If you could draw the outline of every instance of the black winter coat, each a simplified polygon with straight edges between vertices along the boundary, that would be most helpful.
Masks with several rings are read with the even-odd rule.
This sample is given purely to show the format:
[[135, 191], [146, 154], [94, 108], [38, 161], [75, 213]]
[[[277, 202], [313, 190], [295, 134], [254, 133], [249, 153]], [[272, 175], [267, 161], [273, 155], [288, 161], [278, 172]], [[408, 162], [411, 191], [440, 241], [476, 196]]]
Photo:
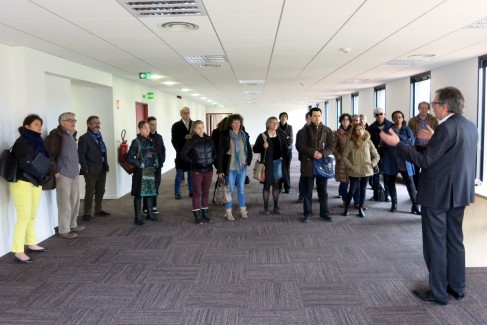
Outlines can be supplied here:
[[[270, 140], [269, 135], [267, 131], [265, 131], [266, 140], [269, 145], [266, 151], [263, 146], [265, 144], [261, 133], [257, 138], [255, 144], [253, 147], [253, 153], [260, 153], [261, 156], [260, 161], [262, 161], [265, 151], [265, 162], [264, 160], [265, 168], [265, 184], [272, 184], [273, 178], [273, 158], [274, 148], [273, 141], [268, 141]], [[287, 155], [288, 151], [288, 144], [285, 133], [279, 130], [276, 132], [282, 157], [283, 158]]]
[[[216, 166], [218, 175], [219, 174], [223, 173], [228, 176], [229, 165], [230, 161], [230, 157], [227, 153], [230, 148], [230, 137], [229, 132], [234, 132], [230, 130], [225, 130], [220, 133], [220, 140], [218, 145]], [[251, 165], [252, 159], [252, 148], [249, 141], [249, 134], [244, 131], [246, 135], [247, 154], [246, 161], [247, 166]]]
[[183, 147], [186, 142], [185, 136], [188, 135], [192, 125], [192, 120], [190, 120], [189, 125], [189, 131], [186, 127], [182, 119], [180, 121], [176, 122], [172, 125], [171, 132], [171, 142], [176, 152], [175, 165], [176, 169], [182, 169], [186, 171], [189, 170], [189, 165], [182, 160], [181, 156], [181, 152]]
[[181, 157], [185, 163], [190, 164], [192, 172], [199, 172], [204, 173], [213, 171], [213, 165], [215, 161], [216, 157], [216, 150], [215, 146], [211, 137], [204, 133], [202, 137], [195, 134], [193, 137], [186, 141], [181, 153]]

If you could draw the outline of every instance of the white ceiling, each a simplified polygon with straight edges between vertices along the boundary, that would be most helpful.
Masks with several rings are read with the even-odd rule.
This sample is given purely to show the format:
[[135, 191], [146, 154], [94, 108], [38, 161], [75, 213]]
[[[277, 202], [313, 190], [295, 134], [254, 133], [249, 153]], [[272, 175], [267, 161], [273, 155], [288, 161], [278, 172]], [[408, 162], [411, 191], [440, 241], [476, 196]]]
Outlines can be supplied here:
[[[487, 54], [487, 29], [464, 28], [487, 17], [487, 1], [481, 0], [219, 0], [200, 0], [206, 15], [173, 17], [169, 16], [137, 18], [116, 0], [0, 0], [0, 43], [12, 46], [26, 46], [126, 78], [138, 80], [138, 72], [147, 71], [167, 77], [156, 81], [143, 81], [154, 87], [184, 96], [199, 93], [227, 107], [256, 110], [272, 107], [296, 108], [361, 89], [383, 84], [395, 79], [427, 71], [459, 61]], [[184, 58], [190, 55], [225, 55], [229, 61], [218, 68], [202, 68], [197, 64], [187, 63]], [[198, 25], [199, 29], [188, 32], [172, 32], [161, 28], [160, 24], [173, 21], [191, 22]], [[419, 59], [423, 61], [415, 65], [387, 65], [392, 60]], [[241, 85], [238, 80], [266, 80], [262, 85]], [[158, 83], [167, 80], [178, 81], [177, 85], [167, 86]], [[180, 92], [180, 88], [191, 88], [190, 92]], [[343, 53], [342, 48], [351, 48], [350, 53]], [[416, 55], [435, 54], [427, 58]]]

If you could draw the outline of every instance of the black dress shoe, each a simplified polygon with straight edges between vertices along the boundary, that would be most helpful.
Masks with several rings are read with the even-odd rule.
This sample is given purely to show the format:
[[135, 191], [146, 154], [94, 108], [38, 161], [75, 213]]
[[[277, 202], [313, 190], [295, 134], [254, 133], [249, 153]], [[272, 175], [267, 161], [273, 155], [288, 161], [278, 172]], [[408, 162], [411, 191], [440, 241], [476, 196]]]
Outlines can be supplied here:
[[27, 259], [28, 260], [23, 260], [19, 258], [16, 256], [15, 255], [15, 260], [17, 263], [24, 264], [29, 264], [34, 262], [35, 261], [31, 258]]
[[442, 302], [436, 299], [432, 293], [432, 291], [431, 290], [427, 291], [413, 290], [413, 294], [418, 298], [423, 301], [431, 303], [435, 303], [443, 306], [447, 305], [448, 302]]
[[333, 218], [328, 215], [324, 215], [326, 216], [320, 216], [321, 219], [327, 222], [332, 222], [333, 220]]
[[44, 247], [46, 248], [40, 249], [32, 249], [27, 247], [26, 250], [26, 252], [30, 253], [43, 252], [47, 252], [49, 251], [48, 248]]
[[448, 293], [457, 300], [463, 300], [465, 296], [464, 293], [459, 293], [454, 290], [448, 285], [447, 289], [447, 293]]
[[100, 216], [104, 217], [112, 215], [111, 214], [105, 211], [101, 210], [101, 211], [95, 213], [95, 216]]

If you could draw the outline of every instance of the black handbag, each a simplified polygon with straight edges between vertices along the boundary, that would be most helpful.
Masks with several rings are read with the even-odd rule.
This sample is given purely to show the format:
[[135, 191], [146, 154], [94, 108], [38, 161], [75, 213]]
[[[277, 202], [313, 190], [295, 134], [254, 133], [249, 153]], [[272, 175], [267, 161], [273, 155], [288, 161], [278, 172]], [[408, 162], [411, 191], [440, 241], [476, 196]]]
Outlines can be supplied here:
[[28, 169], [28, 173], [33, 176], [40, 180], [41, 180], [45, 179], [51, 167], [51, 160], [44, 155], [43, 153], [39, 152], [35, 157], [30, 164], [30, 168]]
[[8, 149], [5, 149], [0, 156], [0, 176], [8, 182], [17, 182], [17, 175], [19, 167], [19, 163], [15, 156], [11, 153], [12, 148]]
[[313, 162], [313, 176], [321, 178], [330, 179], [334, 177], [334, 163], [333, 165], [334, 159], [331, 157], [327, 157], [323, 159], [315, 159]]

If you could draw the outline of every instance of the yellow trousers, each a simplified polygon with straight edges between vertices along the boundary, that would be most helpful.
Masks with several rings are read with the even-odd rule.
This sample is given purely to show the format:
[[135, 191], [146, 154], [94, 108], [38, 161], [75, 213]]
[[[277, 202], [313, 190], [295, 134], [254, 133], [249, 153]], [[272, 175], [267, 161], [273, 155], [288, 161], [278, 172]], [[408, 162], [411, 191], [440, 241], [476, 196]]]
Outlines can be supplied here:
[[12, 252], [17, 253], [24, 252], [24, 245], [33, 245], [37, 244], [35, 230], [35, 219], [39, 205], [42, 188], [41, 186], [35, 186], [29, 182], [19, 180], [18, 182], [10, 183], [10, 190], [17, 212], [17, 219], [14, 231], [12, 250]]

